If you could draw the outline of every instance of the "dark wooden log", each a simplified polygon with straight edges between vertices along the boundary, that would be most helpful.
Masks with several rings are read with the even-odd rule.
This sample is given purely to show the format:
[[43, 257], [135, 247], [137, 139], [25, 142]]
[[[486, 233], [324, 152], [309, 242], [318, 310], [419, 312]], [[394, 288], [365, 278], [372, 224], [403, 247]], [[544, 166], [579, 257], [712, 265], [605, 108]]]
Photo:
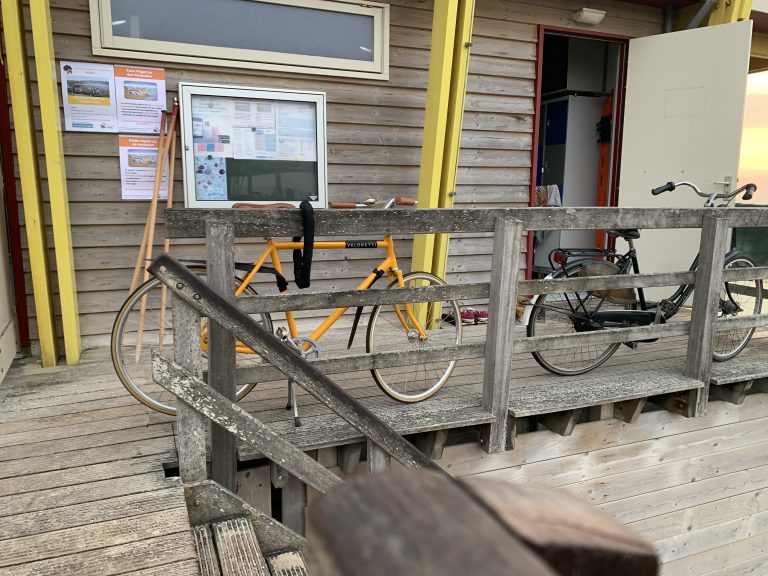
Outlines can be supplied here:
[[[208, 328], [209, 332], [208, 345], [208, 367], [207, 384], [229, 400], [234, 401], [236, 393], [235, 368], [235, 341], [231, 334], [214, 319], [210, 319]], [[232, 279], [234, 275], [234, 239], [232, 224], [207, 223], [206, 228], [207, 260], [207, 281], [211, 288], [223, 294], [232, 294]], [[236, 437], [217, 424], [211, 423], [211, 478], [225, 488], [234, 492], [236, 488], [237, 454]]]
[[339, 386], [271, 335], [251, 317], [241, 312], [230, 302], [212, 290], [202, 281], [166, 253], [157, 258], [150, 267], [151, 272], [202, 315], [214, 317], [236, 337], [276, 366], [290, 379], [299, 385], [381, 447], [389, 454], [406, 467], [414, 467], [440, 469], [392, 428], [383, 422], [367, 408], [358, 402]]
[[[700, 228], [705, 215], [729, 219], [732, 227], [753, 227], [768, 226], [768, 211], [761, 208], [703, 208], [699, 209], [679, 208], [546, 208], [491, 209], [421, 209], [409, 211], [407, 219], [398, 210], [316, 210], [316, 236], [333, 236], [433, 233], [493, 232], [496, 217], [523, 221], [525, 230], [638, 228], [647, 229], [672, 228]], [[236, 237], [288, 237], [302, 235], [303, 227], [299, 210], [170, 209], [165, 211], [167, 236], [173, 238], [204, 238], [206, 222], [233, 223]]]
[[447, 429], [442, 429], [419, 434], [415, 444], [425, 455], [434, 460], [441, 459], [448, 436], [449, 430]]
[[265, 425], [241, 408], [208, 386], [200, 380], [191, 376], [177, 365], [156, 353], [153, 358], [153, 377], [158, 384], [243, 441], [256, 448], [269, 458], [321, 492], [340, 482], [338, 477], [313, 459], [273, 432]]
[[290, 475], [282, 488], [281, 503], [281, 518], [284, 525], [298, 534], [304, 535], [305, 531], [305, 517], [307, 502], [307, 489], [306, 484], [294, 476]]
[[606, 514], [564, 491], [528, 485], [510, 485], [506, 483], [472, 478], [462, 481], [517, 537], [561, 576], [654, 576], [658, 570], [658, 563], [653, 546]]
[[447, 477], [424, 471], [399, 471], [368, 475], [350, 480], [342, 490], [334, 490], [315, 501], [309, 510], [308, 519], [309, 563], [314, 576], [359, 576], [469, 575], [498, 576], [554, 576], [555, 572], [526, 549], [504, 526], [457, 483]]
[[578, 408], [559, 412], [544, 414], [538, 417], [538, 422], [551, 431], [562, 436], [570, 436], [581, 415], [582, 409]]
[[338, 464], [341, 471], [346, 475], [350, 475], [355, 473], [361, 461], [362, 450], [364, 445], [363, 443], [355, 443], [351, 444], [348, 444], [338, 447]]
[[613, 416], [617, 419], [629, 423], [635, 423], [647, 402], [647, 398], [637, 398], [629, 400], [614, 403], [613, 408]]
[[482, 433], [484, 450], [492, 454], [507, 450], [512, 446], [507, 429], [509, 413], [509, 390], [511, 378], [511, 359], [513, 354], [514, 340], [512, 336], [515, 323], [517, 286], [517, 278], [520, 266], [522, 222], [498, 219], [495, 223], [491, 284], [483, 380], [482, 406], [495, 417]]
[[711, 385], [710, 390], [710, 396], [713, 398], [731, 403], [731, 404], [740, 405], [744, 402], [748, 391], [752, 388], [753, 382], [751, 379], [746, 381], [719, 385]]
[[703, 223], [700, 243], [696, 286], [691, 317], [685, 371], [687, 376], [704, 382], [704, 387], [696, 393], [694, 415], [705, 415], [708, 401], [713, 349], [716, 332], [716, 319], [722, 280], [723, 263], [725, 258], [728, 227], [728, 220], [711, 216], [705, 216]]

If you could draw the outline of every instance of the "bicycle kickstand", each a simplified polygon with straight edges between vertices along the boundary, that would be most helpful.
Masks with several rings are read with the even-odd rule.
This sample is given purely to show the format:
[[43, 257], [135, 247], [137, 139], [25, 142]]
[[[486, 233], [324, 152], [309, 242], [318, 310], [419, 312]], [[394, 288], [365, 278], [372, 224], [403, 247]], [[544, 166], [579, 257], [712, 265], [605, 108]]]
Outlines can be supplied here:
[[295, 388], [292, 380], [288, 380], [288, 402], [286, 406], [286, 410], [290, 410], [293, 408], [294, 424], [295, 428], [301, 426], [301, 422], [299, 416], [297, 398]]

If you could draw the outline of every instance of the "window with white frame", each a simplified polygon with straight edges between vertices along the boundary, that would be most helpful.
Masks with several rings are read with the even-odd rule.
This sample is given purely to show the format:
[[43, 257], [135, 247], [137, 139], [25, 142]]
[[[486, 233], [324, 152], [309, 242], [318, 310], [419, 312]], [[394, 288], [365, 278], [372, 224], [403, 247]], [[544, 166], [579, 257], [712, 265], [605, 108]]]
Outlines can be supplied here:
[[388, 44], [389, 6], [385, 4], [322, 0], [90, 0], [93, 50], [95, 54], [259, 69], [304, 72], [318, 74], [388, 79]]

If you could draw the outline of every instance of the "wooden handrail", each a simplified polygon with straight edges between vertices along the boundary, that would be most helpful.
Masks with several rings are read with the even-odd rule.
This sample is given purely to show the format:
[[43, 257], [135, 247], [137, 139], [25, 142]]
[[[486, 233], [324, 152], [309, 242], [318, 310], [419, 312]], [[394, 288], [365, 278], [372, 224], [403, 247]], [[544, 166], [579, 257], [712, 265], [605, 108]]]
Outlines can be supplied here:
[[[768, 208], [732, 208], [527, 208], [505, 209], [421, 209], [408, 211], [406, 218], [401, 211], [368, 209], [350, 210], [316, 210], [315, 236], [344, 236], [431, 233], [481, 233], [494, 232], [496, 218], [522, 221], [524, 231], [539, 230], [602, 229], [621, 228], [659, 229], [668, 228], [701, 228], [704, 216], [728, 218], [730, 227], [757, 227], [768, 226]], [[205, 222], [231, 223], [236, 237], [287, 237], [301, 235], [303, 228], [300, 213], [296, 210], [166, 209], [166, 234], [172, 238], [205, 238]]]
[[245, 344], [278, 367], [285, 376], [303, 388], [382, 448], [387, 453], [406, 467], [441, 469], [393, 429], [382, 421], [366, 407], [353, 398], [348, 393], [264, 329], [257, 321], [241, 311], [228, 299], [220, 295], [194, 274], [169, 255], [164, 254], [155, 259], [149, 269], [158, 278], [177, 296], [203, 316], [216, 319], [218, 323]]

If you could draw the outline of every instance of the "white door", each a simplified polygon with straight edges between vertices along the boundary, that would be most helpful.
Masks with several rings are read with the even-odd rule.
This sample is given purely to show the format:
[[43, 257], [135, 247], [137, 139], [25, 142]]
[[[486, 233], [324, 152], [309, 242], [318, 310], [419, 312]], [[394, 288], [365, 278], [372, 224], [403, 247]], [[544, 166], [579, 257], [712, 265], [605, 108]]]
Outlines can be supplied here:
[[[729, 178], [735, 184], [737, 176], [752, 27], [751, 21], [635, 39], [630, 41], [622, 148], [619, 207], [702, 207], [705, 200], [686, 187], [656, 196], [651, 195], [650, 190], [669, 181], [692, 181], [704, 192], [723, 191], [723, 183]], [[696, 230], [645, 230], [636, 244], [642, 272], [687, 270], [698, 249], [700, 232]], [[651, 293], [652, 298], [672, 293], [669, 287]]]
[[4, 199], [5, 193], [2, 177], [0, 177], [0, 383], [5, 376], [16, 354], [18, 347], [15, 306], [14, 307], [10, 267], [9, 262]]

